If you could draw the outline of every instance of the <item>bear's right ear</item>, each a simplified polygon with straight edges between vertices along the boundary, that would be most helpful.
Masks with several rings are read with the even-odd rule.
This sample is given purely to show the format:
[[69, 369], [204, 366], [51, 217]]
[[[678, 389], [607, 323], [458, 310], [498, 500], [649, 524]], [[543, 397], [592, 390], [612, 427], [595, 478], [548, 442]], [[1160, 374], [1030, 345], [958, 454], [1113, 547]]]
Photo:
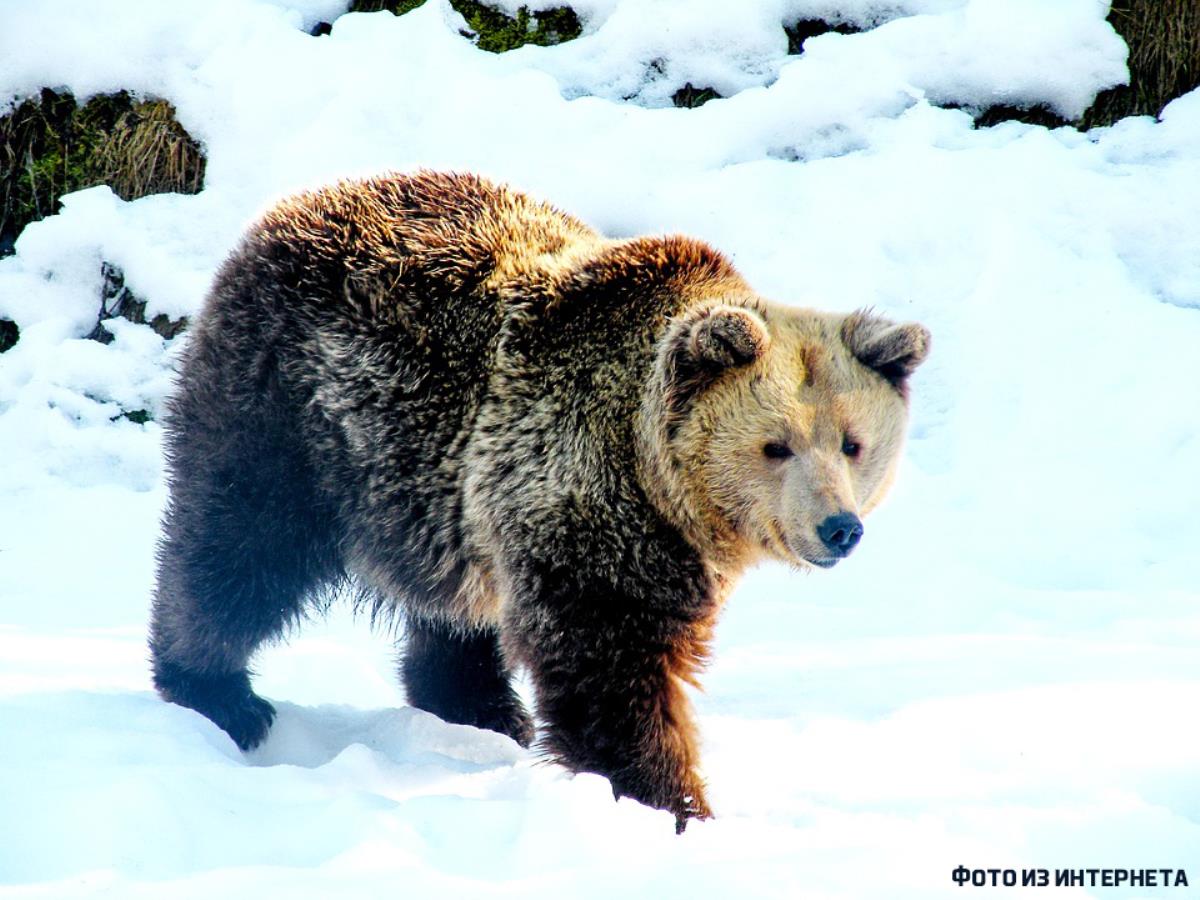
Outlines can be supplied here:
[[726, 370], [750, 364], [761, 357], [770, 343], [770, 336], [762, 316], [754, 310], [740, 306], [721, 304], [693, 310], [671, 324], [665, 341], [664, 370], [663, 375], [668, 394], [667, 406], [678, 411], [700, 390]]

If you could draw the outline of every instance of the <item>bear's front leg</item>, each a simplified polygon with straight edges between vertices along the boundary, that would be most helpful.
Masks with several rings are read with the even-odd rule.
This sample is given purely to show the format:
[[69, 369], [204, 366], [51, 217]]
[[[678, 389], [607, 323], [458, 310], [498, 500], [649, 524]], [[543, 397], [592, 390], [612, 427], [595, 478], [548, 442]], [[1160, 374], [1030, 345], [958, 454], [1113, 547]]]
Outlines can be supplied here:
[[615, 796], [629, 796], [645, 804], [674, 812], [680, 833], [689, 818], [708, 818], [711, 814], [697, 767], [699, 761], [695, 727], [683, 683], [692, 681], [704, 655], [710, 624], [708, 618], [680, 617], [639, 603], [634, 599], [581, 588], [568, 597], [543, 595], [530, 603], [513, 605], [506, 629], [506, 640], [516, 644], [517, 657], [529, 668], [536, 689], [538, 714], [546, 726], [541, 745], [571, 770], [598, 773], [610, 779]]

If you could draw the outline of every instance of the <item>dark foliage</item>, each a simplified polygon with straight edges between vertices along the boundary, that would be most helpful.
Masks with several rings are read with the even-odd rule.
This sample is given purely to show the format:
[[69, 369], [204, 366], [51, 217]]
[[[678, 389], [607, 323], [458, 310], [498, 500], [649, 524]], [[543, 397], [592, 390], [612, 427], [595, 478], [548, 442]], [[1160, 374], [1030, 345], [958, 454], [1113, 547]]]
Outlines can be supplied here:
[[711, 100], [722, 98], [722, 95], [710, 87], [697, 88], [689, 82], [673, 94], [672, 99], [674, 106], [682, 108], [693, 108], [701, 106]]
[[104, 326], [106, 321], [118, 316], [136, 324], [147, 324], [162, 337], [170, 340], [186, 329], [188, 322], [186, 316], [174, 321], [164, 314], [159, 314], [147, 321], [145, 313], [147, 302], [133, 294], [126, 285], [123, 272], [118, 268], [108, 263], [102, 263], [103, 281], [97, 323], [87, 337], [105, 344], [113, 341], [113, 334]]
[[[475, 0], [451, 0], [451, 4], [466, 20], [471, 31], [467, 36], [472, 37], [479, 48], [491, 52], [500, 53], [528, 44], [551, 46], [576, 38], [582, 33], [582, 26], [576, 13], [569, 6], [539, 9], [522, 6], [514, 18], [493, 7]], [[353, 0], [349, 12], [373, 12], [386, 10], [400, 16], [422, 5], [424, 0]]]
[[7, 319], [0, 319], [0, 353], [5, 352], [13, 347], [19, 338], [19, 329], [15, 322]]
[[844, 35], [857, 33], [863, 29], [847, 22], [830, 22], [819, 19], [800, 19], [790, 25], [785, 25], [784, 29], [788, 38], [788, 53], [794, 55], [802, 52], [804, 42], [809, 38], [832, 31]]

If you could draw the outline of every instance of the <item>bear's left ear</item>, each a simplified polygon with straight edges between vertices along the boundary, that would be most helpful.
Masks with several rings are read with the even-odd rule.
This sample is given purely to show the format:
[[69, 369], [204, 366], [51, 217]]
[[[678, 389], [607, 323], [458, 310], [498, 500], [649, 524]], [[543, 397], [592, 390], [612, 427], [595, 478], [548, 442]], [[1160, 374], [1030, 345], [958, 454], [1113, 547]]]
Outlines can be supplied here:
[[664, 368], [663, 376], [669, 393], [668, 406], [677, 410], [685, 406], [692, 396], [726, 370], [750, 364], [761, 357], [771, 342], [763, 316], [753, 310], [742, 306], [719, 304], [691, 311], [671, 324], [665, 341]]
[[903, 390], [906, 379], [927, 357], [931, 342], [930, 332], [922, 325], [915, 323], [897, 324], [862, 311], [849, 315], [842, 325], [841, 336], [846, 346], [859, 361], [877, 372], [898, 389]]

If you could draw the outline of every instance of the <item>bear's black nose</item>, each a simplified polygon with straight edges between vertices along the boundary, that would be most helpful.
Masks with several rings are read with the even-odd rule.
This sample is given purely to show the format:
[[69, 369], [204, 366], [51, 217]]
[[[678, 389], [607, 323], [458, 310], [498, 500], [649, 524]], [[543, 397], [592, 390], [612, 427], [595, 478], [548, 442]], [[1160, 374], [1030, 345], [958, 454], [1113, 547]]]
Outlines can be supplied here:
[[843, 557], [849, 554], [859, 541], [863, 533], [863, 527], [859, 518], [854, 514], [847, 512], [842, 512], [826, 518], [817, 528], [818, 535], [830, 552], [836, 557]]

